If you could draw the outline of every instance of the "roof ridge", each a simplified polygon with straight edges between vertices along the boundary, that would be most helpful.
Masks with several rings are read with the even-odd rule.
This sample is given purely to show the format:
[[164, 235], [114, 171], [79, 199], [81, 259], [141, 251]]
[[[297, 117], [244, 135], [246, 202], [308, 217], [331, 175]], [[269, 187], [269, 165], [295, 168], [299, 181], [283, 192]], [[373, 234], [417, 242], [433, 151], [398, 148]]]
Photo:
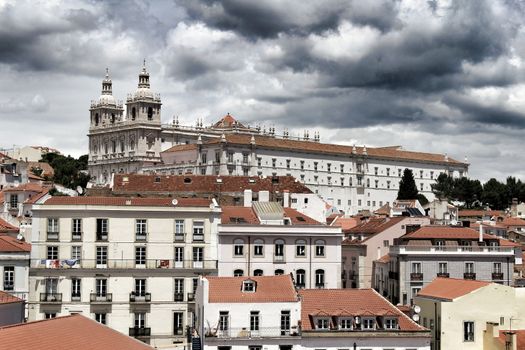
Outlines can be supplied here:
[[48, 322], [61, 319], [74, 317], [81, 316], [80, 314], [69, 314], [71, 315], [60, 316], [48, 319], [34, 320], [35, 321], [25, 322], [19, 323], [0, 327], [0, 331], [9, 328], [13, 328], [21, 326], [31, 325], [46, 322]]

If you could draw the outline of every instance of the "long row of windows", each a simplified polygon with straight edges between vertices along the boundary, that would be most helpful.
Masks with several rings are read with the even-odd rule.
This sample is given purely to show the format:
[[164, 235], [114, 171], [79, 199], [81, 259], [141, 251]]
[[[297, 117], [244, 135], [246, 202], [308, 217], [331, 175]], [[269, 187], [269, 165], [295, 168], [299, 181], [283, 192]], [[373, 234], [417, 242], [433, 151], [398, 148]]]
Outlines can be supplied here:
[[[416, 274], [422, 274], [422, 262], [411, 262], [411, 273]], [[448, 262], [438, 262], [438, 274], [448, 274]], [[474, 262], [464, 262], [464, 273], [475, 273], [475, 266]], [[493, 262], [493, 268], [492, 273], [502, 273], [502, 262]]]
[[[297, 269], [295, 275], [295, 284], [297, 288], [306, 288], [306, 271], [303, 269]], [[325, 270], [321, 269], [317, 269], [315, 272], [315, 288], [325, 288]], [[237, 277], [244, 276], [245, 272], [241, 269], [235, 269], [232, 274]], [[253, 276], [264, 276], [264, 271], [261, 269], [255, 269], [253, 272]], [[273, 274], [276, 275], [283, 275], [285, 270], [280, 269], [276, 269]]]
[[[252, 253], [254, 257], [263, 257], [265, 252], [265, 242], [261, 239], [255, 239], [253, 242], [253, 251]], [[295, 257], [306, 257], [307, 247], [307, 241], [303, 239], [295, 240]], [[275, 239], [273, 246], [273, 254], [277, 257], [283, 257], [284, 255], [286, 242], [282, 239]], [[233, 243], [234, 245], [234, 250], [233, 252], [234, 256], [241, 257], [245, 255], [245, 241], [242, 239], [235, 239]], [[314, 245], [315, 257], [325, 257], [325, 252], [326, 242], [323, 240], [315, 240]]]

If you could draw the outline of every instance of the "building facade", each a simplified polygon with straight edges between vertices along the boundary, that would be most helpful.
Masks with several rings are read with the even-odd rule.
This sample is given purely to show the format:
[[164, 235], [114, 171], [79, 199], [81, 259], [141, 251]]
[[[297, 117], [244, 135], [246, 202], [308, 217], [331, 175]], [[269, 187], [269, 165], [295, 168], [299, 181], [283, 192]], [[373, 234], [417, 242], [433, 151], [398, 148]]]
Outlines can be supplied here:
[[28, 243], [7, 234], [0, 234], [0, 271], [2, 278], [2, 283], [0, 286], [0, 290], [27, 301], [29, 297], [29, 262], [31, 247]]
[[34, 207], [30, 281], [29, 320], [37, 320], [77, 313], [96, 320], [120, 332], [137, 338], [155, 346], [186, 346], [186, 326], [192, 326], [194, 293], [199, 275], [217, 274], [216, 233], [221, 211], [210, 200], [202, 199], [87, 197], [52, 197]]

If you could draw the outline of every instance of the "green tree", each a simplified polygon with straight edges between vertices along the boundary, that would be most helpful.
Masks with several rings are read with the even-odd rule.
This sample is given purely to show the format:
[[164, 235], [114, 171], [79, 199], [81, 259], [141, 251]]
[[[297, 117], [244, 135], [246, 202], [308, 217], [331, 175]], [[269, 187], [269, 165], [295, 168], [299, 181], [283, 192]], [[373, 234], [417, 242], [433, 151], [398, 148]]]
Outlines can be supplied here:
[[507, 190], [507, 186], [505, 184], [501, 183], [494, 178], [492, 178], [483, 185], [483, 189], [482, 200], [483, 204], [488, 205], [491, 209], [495, 209], [500, 210], [506, 208], [508, 203], [506, 194]]
[[450, 177], [445, 173], [441, 173], [438, 177], [435, 184], [430, 185], [435, 196], [440, 199], [454, 199], [452, 195], [454, 188], [454, 182], [452, 177]]
[[85, 188], [90, 178], [88, 174], [84, 171], [87, 169], [87, 155], [81, 156], [78, 160], [70, 156], [65, 156], [54, 153], [48, 153], [43, 156], [41, 161], [49, 164], [54, 170], [54, 174], [51, 180], [55, 183], [62, 185], [69, 188], [74, 189], [78, 186]]
[[410, 169], [406, 168], [403, 173], [403, 175], [400, 181], [397, 199], [417, 199], [418, 192], [412, 171]]

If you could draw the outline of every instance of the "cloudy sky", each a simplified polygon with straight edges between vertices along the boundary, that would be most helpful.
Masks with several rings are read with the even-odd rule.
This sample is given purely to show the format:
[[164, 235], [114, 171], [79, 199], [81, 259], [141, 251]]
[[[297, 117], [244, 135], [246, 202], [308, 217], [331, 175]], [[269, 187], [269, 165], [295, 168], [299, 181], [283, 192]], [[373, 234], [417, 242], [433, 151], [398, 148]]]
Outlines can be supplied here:
[[524, 130], [525, 126], [525, 6], [520, 0], [433, 1], [415, 0], [311, 0], [139, 1], [0, 1], [0, 148], [31, 144], [48, 145], [76, 156], [87, 153], [88, 108], [91, 100], [99, 97], [105, 68], [109, 66], [115, 97], [121, 100], [136, 88], [139, 73], [144, 57], [150, 72], [152, 88], [163, 97], [163, 121], [169, 122], [177, 115], [182, 123], [193, 124], [200, 117], [207, 125], [228, 112], [247, 124], [273, 126], [279, 131], [288, 128], [292, 134], [302, 134], [304, 129], [321, 132], [321, 141], [372, 146], [401, 145], [406, 149], [442, 153], [463, 161], [466, 155], [471, 165], [470, 176], [483, 180], [513, 175], [525, 180]]

